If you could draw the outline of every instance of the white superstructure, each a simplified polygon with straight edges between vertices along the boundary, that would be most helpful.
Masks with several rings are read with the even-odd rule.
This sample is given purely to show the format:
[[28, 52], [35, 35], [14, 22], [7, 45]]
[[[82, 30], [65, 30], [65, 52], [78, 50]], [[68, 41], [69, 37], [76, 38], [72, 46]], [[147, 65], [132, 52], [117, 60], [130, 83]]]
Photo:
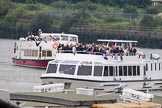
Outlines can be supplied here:
[[[64, 83], [67, 88], [73, 89], [83, 87], [94, 88], [99, 89], [103, 89], [108, 91], [118, 89], [121, 87], [125, 87], [126, 86], [132, 89], [138, 90], [157, 89], [161, 89], [162, 83], [162, 61], [159, 56], [155, 58], [155, 54], [151, 54], [147, 56], [142, 53], [138, 53], [138, 51], [137, 50], [135, 54], [129, 54], [126, 52], [120, 52], [116, 53], [118, 51], [114, 51], [115, 53], [110, 53], [101, 55], [97, 55], [93, 53], [92, 54], [68, 53], [58, 53], [55, 60], [49, 62], [48, 67], [46, 70], [46, 72], [41, 75], [41, 78], [44, 83]], [[126, 43], [127, 46], [129, 42], [131, 43], [136, 41], [128, 41], [128, 42], [124, 41], [118, 41], [121, 43]], [[114, 46], [117, 47], [117, 44]], [[112, 40], [109, 42], [113, 42]], [[105, 57], [106, 54], [106, 59]]]
[[25, 37], [20, 38], [18, 42], [15, 42], [14, 47], [14, 52], [13, 63], [17, 65], [33, 67], [44, 68], [46, 68], [48, 61], [55, 59], [58, 48], [60, 45], [64, 45], [68, 44], [75, 45], [77, 42], [78, 44], [78, 36], [73, 34], [57, 33], [42, 33], [42, 32], [38, 35], [40, 36], [35, 36], [31, 34], [28, 37], [24, 38]]

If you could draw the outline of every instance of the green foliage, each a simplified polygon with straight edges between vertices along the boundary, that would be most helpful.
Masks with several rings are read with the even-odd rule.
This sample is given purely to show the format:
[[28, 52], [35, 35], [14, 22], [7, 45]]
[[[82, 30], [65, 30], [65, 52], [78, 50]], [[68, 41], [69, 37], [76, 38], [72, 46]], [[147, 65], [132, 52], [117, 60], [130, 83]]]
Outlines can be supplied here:
[[132, 5], [137, 7], [140, 8], [144, 8], [150, 6], [151, 6], [151, 0], [126, 0], [130, 2], [129, 3], [128, 5], [131, 5], [132, 3]]
[[157, 14], [161, 12], [162, 12], [162, 5], [157, 5], [159, 6], [152, 6], [148, 7], [145, 9], [146, 13], [151, 14]]
[[76, 4], [74, 4], [72, 8], [73, 8], [73, 10], [83, 9], [92, 10], [96, 10], [97, 9], [99, 5], [91, 2], [87, 0], [88, 1], [82, 2], [80, 2]]
[[123, 12], [126, 13], [138, 13], [137, 8], [134, 6], [127, 6], [123, 8]]
[[5, 16], [3, 20], [1, 21], [1, 25], [5, 30], [6, 26], [8, 28], [13, 28], [14, 24], [15, 26], [16, 18], [11, 15], [6, 15], [8, 16]]
[[31, 31], [34, 31], [32, 32], [37, 33], [38, 29], [40, 29], [40, 27], [43, 31], [50, 32], [52, 28], [52, 19], [50, 15], [46, 14], [44, 13], [46, 12], [41, 12], [43, 13], [38, 13], [33, 19], [31, 22], [30, 27], [29, 27]]
[[155, 16], [154, 19], [155, 22], [156, 20], [157, 27], [162, 26], [162, 18], [158, 16]]
[[17, 19], [17, 20], [20, 19], [24, 18], [24, 15], [26, 15], [27, 11], [24, 7], [25, 6], [20, 7], [18, 8], [13, 11], [11, 11], [13, 12], [9, 14], [11, 15]]
[[42, 8], [40, 6], [33, 4], [28, 4], [24, 6], [26, 10], [33, 11], [38, 11]]
[[146, 10], [147, 13], [150, 14], [155, 14], [159, 13], [159, 9], [157, 7], [153, 6], [152, 7], [148, 7]]
[[61, 30], [66, 31], [68, 31], [71, 27], [75, 26], [84, 25], [82, 24], [87, 24], [88, 22], [89, 17], [90, 17], [88, 13], [87, 13], [85, 9], [80, 9], [82, 10], [77, 11], [70, 16], [69, 15], [64, 17], [60, 26]]
[[[143, 8], [151, 5], [151, 1], [149, 0], [32, 0], [34, 4], [35, 3], [41, 3], [46, 4], [48, 5], [54, 3], [52, 2], [64, 1], [68, 2], [70, 4], [75, 4], [85, 2], [90, 3], [90, 2], [92, 3], [106, 5], [112, 6], [123, 7], [127, 5], [136, 6], [140, 8]], [[27, 1], [23, 0], [12, 0], [10, 1], [24, 3]], [[88, 5], [87, 3], [86, 5]]]
[[28, 4], [33, 4], [33, 0], [26, 0], [25, 3]]
[[153, 27], [155, 27], [162, 26], [162, 19], [159, 17], [155, 17], [150, 15], [146, 15], [141, 19], [141, 23], [140, 21], [142, 27], [148, 28]]
[[89, 25], [98, 26], [96, 25], [101, 25], [105, 24], [105, 21], [102, 19], [94, 17], [91, 17], [88, 21]]
[[4, 17], [8, 12], [9, 11], [15, 6], [8, 0], [0, 0], [0, 17]]
[[15, 35], [26, 35], [27, 31], [33, 31], [33, 33], [37, 33], [37, 31], [40, 27], [43, 31], [48, 32], [52, 32], [53, 30], [66, 31], [64, 32], [71, 30], [71, 29], [79, 26], [86, 25], [86, 27], [94, 27], [101, 26], [102, 28], [102, 25], [106, 27], [120, 27], [125, 29], [126, 28], [130, 26], [136, 26], [155, 27], [162, 28], [161, 19], [160, 17], [155, 17], [148, 19], [144, 17], [142, 17], [141, 13], [143, 12], [144, 13], [142, 8], [148, 7], [144, 12], [149, 13], [156, 14], [160, 12], [162, 12], [162, 10], [161, 6], [157, 6], [156, 8], [152, 6], [150, 8], [150, 0], [0, 0], [0, 34], [3, 31], [9, 34], [16, 33]]
[[[52, 0], [11, 0], [12, 2], [23, 3], [31, 4], [32, 3], [40, 3], [47, 4], [47, 5], [52, 3], [54, 1]], [[58, 0], [54, 0], [56, 1]]]
[[121, 7], [125, 7], [126, 5], [140, 7], [138, 8], [143, 8], [151, 5], [151, 1], [149, 0], [89, 0], [92, 2], [96, 3], [100, 3], [104, 5], [114, 6], [112, 7], [116, 6]]
[[128, 20], [118, 17], [111, 16], [107, 16], [105, 20], [107, 22], [119, 22], [128, 21]]
[[59, 8], [57, 9], [61, 8], [59, 9], [65, 9], [69, 7], [69, 6], [68, 2], [64, 1], [56, 1], [51, 4], [49, 5], [55, 8]]
[[60, 25], [60, 30], [64, 32], [66, 32], [73, 26], [74, 22], [73, 21], [74, 17], [70, 15], [66, 15], [68, 16], [64, 16], [62, 20], [62, 23]]

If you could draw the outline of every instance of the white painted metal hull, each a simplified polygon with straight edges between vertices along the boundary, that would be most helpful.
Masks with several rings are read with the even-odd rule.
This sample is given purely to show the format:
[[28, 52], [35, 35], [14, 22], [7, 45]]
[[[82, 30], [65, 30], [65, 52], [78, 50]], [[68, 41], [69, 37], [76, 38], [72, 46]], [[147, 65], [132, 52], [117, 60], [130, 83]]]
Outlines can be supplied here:
[[[162, 88], [161, 89], [162, 83], [162, 79], [160, 80], [148, 80], [126, 81], [110, 81], [106, 82], [98, 81], [92, 80], [94, 81], [80, 80], [76, 79], [60, 78], [62, 77], [56, 78], [57, 77], [53, 78], [49, 78], [41, 77], [41, 81], [42, 79], [43, 83], [47, 83], [51, 82], [56, 83], [70, 83], [70, 89], [73, 89], [83, 87], [93, 88], [100, 89], [104, 89], [106, 91], [110, 91], [116, 89], [114, 88], [126, 87], [137, 90], [147, 90], [148, 87], [149, 89], [150, 90], [161, 90]], [[143, 85], [146, 84], [145, 86]]]

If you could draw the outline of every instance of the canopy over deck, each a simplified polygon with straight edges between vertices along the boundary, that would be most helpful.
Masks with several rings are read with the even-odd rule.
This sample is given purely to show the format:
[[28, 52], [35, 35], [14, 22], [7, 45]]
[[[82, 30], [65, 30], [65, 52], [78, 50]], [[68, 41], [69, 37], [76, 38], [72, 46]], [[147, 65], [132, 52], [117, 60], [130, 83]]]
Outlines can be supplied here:
[[99, 39], [96, 41], [107, 42], [115, 42], [128, 43], [137, 43], [139, 41], [126, 40], [111, 40], [103, 39]]
[[121, 46], [125, 48], [132, 47], [132, 45], [133, 43], [136, 47], [136, 43], [139, 41], [127, 40], [113, 40], [101, 39], [96, 40], [102, 42], [107, 42], [107, 46], [109, 46], [110, 45], [111, 47], [113, 42], [115, 47], [117, 46]]

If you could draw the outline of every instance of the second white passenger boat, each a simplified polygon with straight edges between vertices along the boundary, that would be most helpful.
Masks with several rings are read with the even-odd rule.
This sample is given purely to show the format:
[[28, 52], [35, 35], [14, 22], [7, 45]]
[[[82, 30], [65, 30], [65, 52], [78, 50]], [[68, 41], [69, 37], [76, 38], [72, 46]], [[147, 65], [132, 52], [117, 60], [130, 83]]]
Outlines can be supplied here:
[[14, 54], [12, 59], [14, 64], [17, 65], [29, 67], [42, 68], [46, 68], [49, 61], [55, 59], [56, 53], [57, 53], [57, 49], [59, 45], [67, 45], [74, 44], [78, 43], [78, 35], [71, 34], [59, 33], [42, 33], [41, 29], [40, 31], [39, 29], [39, 36], [35, 36], [31, 34], [27, 37], [26, 38], [22, 37], [20, 38], [18, 42], [15, 42], [14, 47]]
[[[131, 55], [124, 52], [122, 55], [117, 53], [112, 53], [100, 55], [96, 54], [85, 54], [75, 53], [77, 54], [71, 53], [58, 53], [55, 60], [49, 62], [46, 71], [41, 76], [41, 80], [42, 80], [44, 84], [53, 83], [64, 83], [66, 88], [73, 89], [83, 87], [85, 87], [97, 89], [102, 89], [107, 90], [107, 91], [126, 86], [132, 89], [139, 90], [147, 90], [148, 88], [153, 90], [157, 90], [161, 89], [162, 85], [162, 60], [161, 60], [159, 55], [155, 54], [144, 55], [143, 53], [139, 53], [139, 51], [138, 50], [135, 54]], [[98, 40], [100, 41], [110, 43], [114, 42], [114, 47], [117, 47], [119, 45], [123, 47], [127, 46], [132, 47], [132, 43], [137, 43], [137, 41], [114, 40]], [[108, 43], [107, 46], [109, 46]]]

